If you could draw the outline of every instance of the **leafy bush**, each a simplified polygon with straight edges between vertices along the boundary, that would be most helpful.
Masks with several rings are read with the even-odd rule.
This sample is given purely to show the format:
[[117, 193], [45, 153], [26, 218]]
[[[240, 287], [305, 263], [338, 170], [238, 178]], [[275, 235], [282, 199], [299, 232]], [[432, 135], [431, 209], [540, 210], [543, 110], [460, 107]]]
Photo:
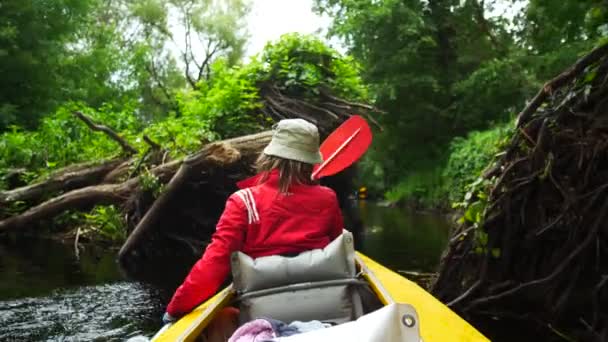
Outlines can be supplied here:
[[209, 81], [199, 83], [199, 89], [188, 92], [184, 92], [178, 96], [178, 103], [184, 120], [195, 121], [199, 123], [198, 130], [212, 132], [216, 135], [212, 138], [223, 138], [241, 135], [257, 131], [263, 126], [264, 120], [259, 110], [262, 106], [254, 78], [250, 74], [250, 65], [243, 67], [229, 67], [225, 60], [219, 60], [211, 66], [213, 76]]
[[[169, 149], [173, 158], [180, 157], [198, 150], [203, 142], [217, 140], [219, 136], [210, 130], [208, 123], [191, 115], [179, 117], [172, 115], [165, 120], [151, 124], [142, 132], [147, 135], [153, 140], [161, 144], [164, 148]], [[143, 144], [143, 142], [137, 139], [138, 144]]]
[[115, 111], [108, 105], [96, 110], [80, 104], [68, 103], [42, 120], [38, 130], [32, 132], [24, 131], [15, 126], [11, 131], [0, 134], [0, 169], [11, 167], [22, 167], [37, 171], [49, 171], [72, 163], [93, 160], [98, 160], [114, 156], [117, 152], [116, 143], [102, 133], [92, 131], [82, 122], [72, 115], [72, 111], [79, 110], [90, 116], [96, 121], [104, 124], [112, 128], [128, 140], [132, 139], [137, 131], [141, 130], [142, 123], [136, 116], [133, 109], [124, 110], [119, 112]]
[[512, 112], [516, 111], [525, 101], [526, 97], [533, 93], [540, 85], [536, 83], [533, 76], [525, 70], [520, 59], [516, 58], [491, 59], [481, 65], [465, 79], [455, 83], [453, 90], [455, 96], [458, 100], [450, 111], [452, 118], [452, 124], [462, 132], [467, 132], [474, 129], [485, 129], [492, 126], [493, 122], [506, 120]]
[[403, 180], [386, 192], [386, 199], [393, 202], [403, 200], [415, 200], [427, 207], [435, 207], [446, 206], [451, 203], [462, 202], [466, 193], [472, 191], [477, 192], [477, 180], [485, 168], [489, 166], [509, 138], [512, 130], [512, 123], [500, 125], [492, 129], [484, 131], [475, 131], [470, 133], [465, 137], [457, 137], [451, 142], [448, 157], [440, 161], [420, 161], [415, 171], [403, 176]]
[[111, 205], [106, 206], [97, 206], [89, 213], [84, 215], [86, 226], [104, 238], [114, 241], [120, 241], [126, 239], [126, 225], [121, 211], [117, 206]]
[[489, 130], [479, 132], [477, 131], [469, 133], [466, 138], [458, 137], [453, 140], [450, 146], [450, 155], [446, 166], [442, 174], [444, 181], [444, 190], [450, 202], [462, 201], [464, 196], [467, 191], [466, 187], [476, 181], [484, 169], [489, 166], [510, 136], [512, 131], [512, 123], [500, 125]]
[[212, 79], [199, 83], [199, 89], [179, 94], [178, 101], [184, 120], [195, 120], [201, 123], [201, 127], [214, 134], [213, 138], [225, 138], [254, 132], [272, 126], [272, 120], [261, 113], [262, 101], [260, 91], [267, 91], [266, 87], [275, 86], [285, 95], [309, 99], [312, 103], [320, 99], [320, 89], [327, 89], [334, 95], [353, 100], [362, 100], [368, 98], [367, 91], [359, 75], [359, 66], [352, 58], [343, 56], [314, 36], [295, 34], [285, 34], [276, 42], [267, 44], [261, 55], [255, 56], [244, 66], [230, 67], [226, 61], [221, 59], [215, 62], [211, 68]]
[[150, 192], [157, 199], [164, 190], [164, 184], [161, 183], [157, 176], [152, 173], [146, 168], [145, 171], [140, 175], [139, 180], [140, 185], [142, 190]]
[[424, 169], [408, 174], [403, 180], [386, 192], [385, 196], [388, 201], [395, 202], [405, 200], [413, 200], [418, 202], [425, 207], [435, 207], [439, 206], [443, 203], [445, 198], [442, 185], [443, 181], [442, 176], [442, 171], [440, 167]]
[[360, 66], [351, 56], [343, 56], [335, 50], [329, 47], [319, 39], [311, 35], [304, 35], [294, 33], [282, 35], [278, 42], [267, 44], [262, 54], [254, 59], [252, 66], [257, 69], [258, 82], [271, 81], [278, 85], [281, 90], [290, 95], [316, 98], [319, 94], [319, 90], [324, 88], [328, 89], [337, 96], [355, 100], [364, 100], [368, 98], [367, 88], [363, 84], [360, 75]]

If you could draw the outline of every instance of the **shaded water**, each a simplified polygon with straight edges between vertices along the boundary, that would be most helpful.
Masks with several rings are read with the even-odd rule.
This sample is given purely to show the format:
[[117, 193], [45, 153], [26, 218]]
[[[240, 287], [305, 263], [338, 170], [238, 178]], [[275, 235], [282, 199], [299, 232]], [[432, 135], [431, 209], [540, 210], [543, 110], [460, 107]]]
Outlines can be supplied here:
[[115, 250], [85, 250], [80, 252], [80, 259], [76, 259], [73, 248], [59, 243], [42, 240], [22, 240], [14, 243], [3, 241], [0, 245], [0, 341], [121, 341], [132, 335], [148, 334], [158, 328], [159, 318], [163, 309], [158, 292], [141, 284], [124, 281], [118, 270], [115, 261]]
[[449, 232], [449, 223], [444, 219], [438, 216], [415, 213], [403, 209], [384, 207], [372, 202], [360, 201], [358, 205], [360, 214], [365, 226], [361, 251], [387, 267], [396, 271], [401, 270], [424, 272], [435, 272], [441, 254], [447, 243]]
[[[46, 241], [31, 240], [15, 242], [1, 242], [0, 247], [0, 341], [121, 341], [135, 335], [151, 336], [158, 329], [166, 295], [139, 283], [125, 281], [119, 272], [115, 260], [116, 251], [110, 250], [83, 250], [78, 261], [72, 247]], [[428, 272], [433, 270], [446, 243], [448, 231], [446, 222], [433, 216], [416, 214], [400, 209], [382, 207], [370, 202], [359, 202], [360, 214], [367, 228], [363, 233], [362, 251], [392, 269]]]

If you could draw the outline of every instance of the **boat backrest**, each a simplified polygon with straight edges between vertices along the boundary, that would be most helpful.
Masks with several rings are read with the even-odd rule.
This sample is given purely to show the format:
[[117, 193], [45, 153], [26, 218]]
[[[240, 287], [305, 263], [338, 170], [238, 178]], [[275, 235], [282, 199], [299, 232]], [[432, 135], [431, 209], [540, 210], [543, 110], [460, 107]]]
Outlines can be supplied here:
[[307, 282], [354, 278], [356, 274], [354, 255], [354, 246], [352, 233], [346, 231], [335, 239], [324, 248], [307, 251], [292, 257], [288, 257], [276, 255], [254, 259], [243, 253], [238, 252], [232, 253], [231, 264], [233, 279], [233, 285], [237, 292], [243, 293], [292, 284]]
[[356, 279], [353, 236], [346, 231], [324, 248], [304, 252], [292, 257], [278, 256], [271, 256], [254, 259], [240, 252], [232, 254], [233, 287], [237, 290], [242, 322], [261, 317], [268, 317], [288, 322], [299, 320], [303, 321], [318, 320], [340, 323], [358, 318], [363, 313], [362, 302], [357, 288], [366, 284]]

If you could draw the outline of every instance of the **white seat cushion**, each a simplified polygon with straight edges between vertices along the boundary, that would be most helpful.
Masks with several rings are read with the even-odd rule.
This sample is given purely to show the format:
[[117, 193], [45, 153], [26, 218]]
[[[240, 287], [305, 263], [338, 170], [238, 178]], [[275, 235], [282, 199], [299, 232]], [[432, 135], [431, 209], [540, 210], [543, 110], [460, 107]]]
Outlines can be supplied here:
[[294, 257], [270, 256], [254, 259], [241, 252], [233, 253], [231, 261], [234, 288], [241, 294], [253, 291], [299, 283], [354, 278], [356, 274], [353, 237], [350, 232], [346, 231], [324, 248], [303, 252]]

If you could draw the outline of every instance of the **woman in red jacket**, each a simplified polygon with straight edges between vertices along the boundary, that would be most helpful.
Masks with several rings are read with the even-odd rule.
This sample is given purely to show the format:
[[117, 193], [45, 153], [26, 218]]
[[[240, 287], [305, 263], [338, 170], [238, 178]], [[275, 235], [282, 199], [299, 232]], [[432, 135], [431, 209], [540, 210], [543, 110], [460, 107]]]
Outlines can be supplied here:
[[258, 160], [258, 169], [264, 175], [258, 185], [238, 191], [228, 198], [224, 211], [218, 222], [211, 241], [202, 257], [193, 267], [183, 283], [176, 291], [168, 306], [163, 321], [170, 321], [187, 313], [216, 292], [230, 272], [230, 255], [236, 251], [241, 251], [254, 258], [271, 255], [299, 253], [305, 251], [324, 247], [341, 234], [343, 227], [342, 216], [335, 193], [331, 189], [315, 184], [311, 179], [313, 165], [323, 161], [319, 151], [319, 134], [316, 126], [302, 119], [289, 119], [280, 121], [275, 128], [272, 139]]

